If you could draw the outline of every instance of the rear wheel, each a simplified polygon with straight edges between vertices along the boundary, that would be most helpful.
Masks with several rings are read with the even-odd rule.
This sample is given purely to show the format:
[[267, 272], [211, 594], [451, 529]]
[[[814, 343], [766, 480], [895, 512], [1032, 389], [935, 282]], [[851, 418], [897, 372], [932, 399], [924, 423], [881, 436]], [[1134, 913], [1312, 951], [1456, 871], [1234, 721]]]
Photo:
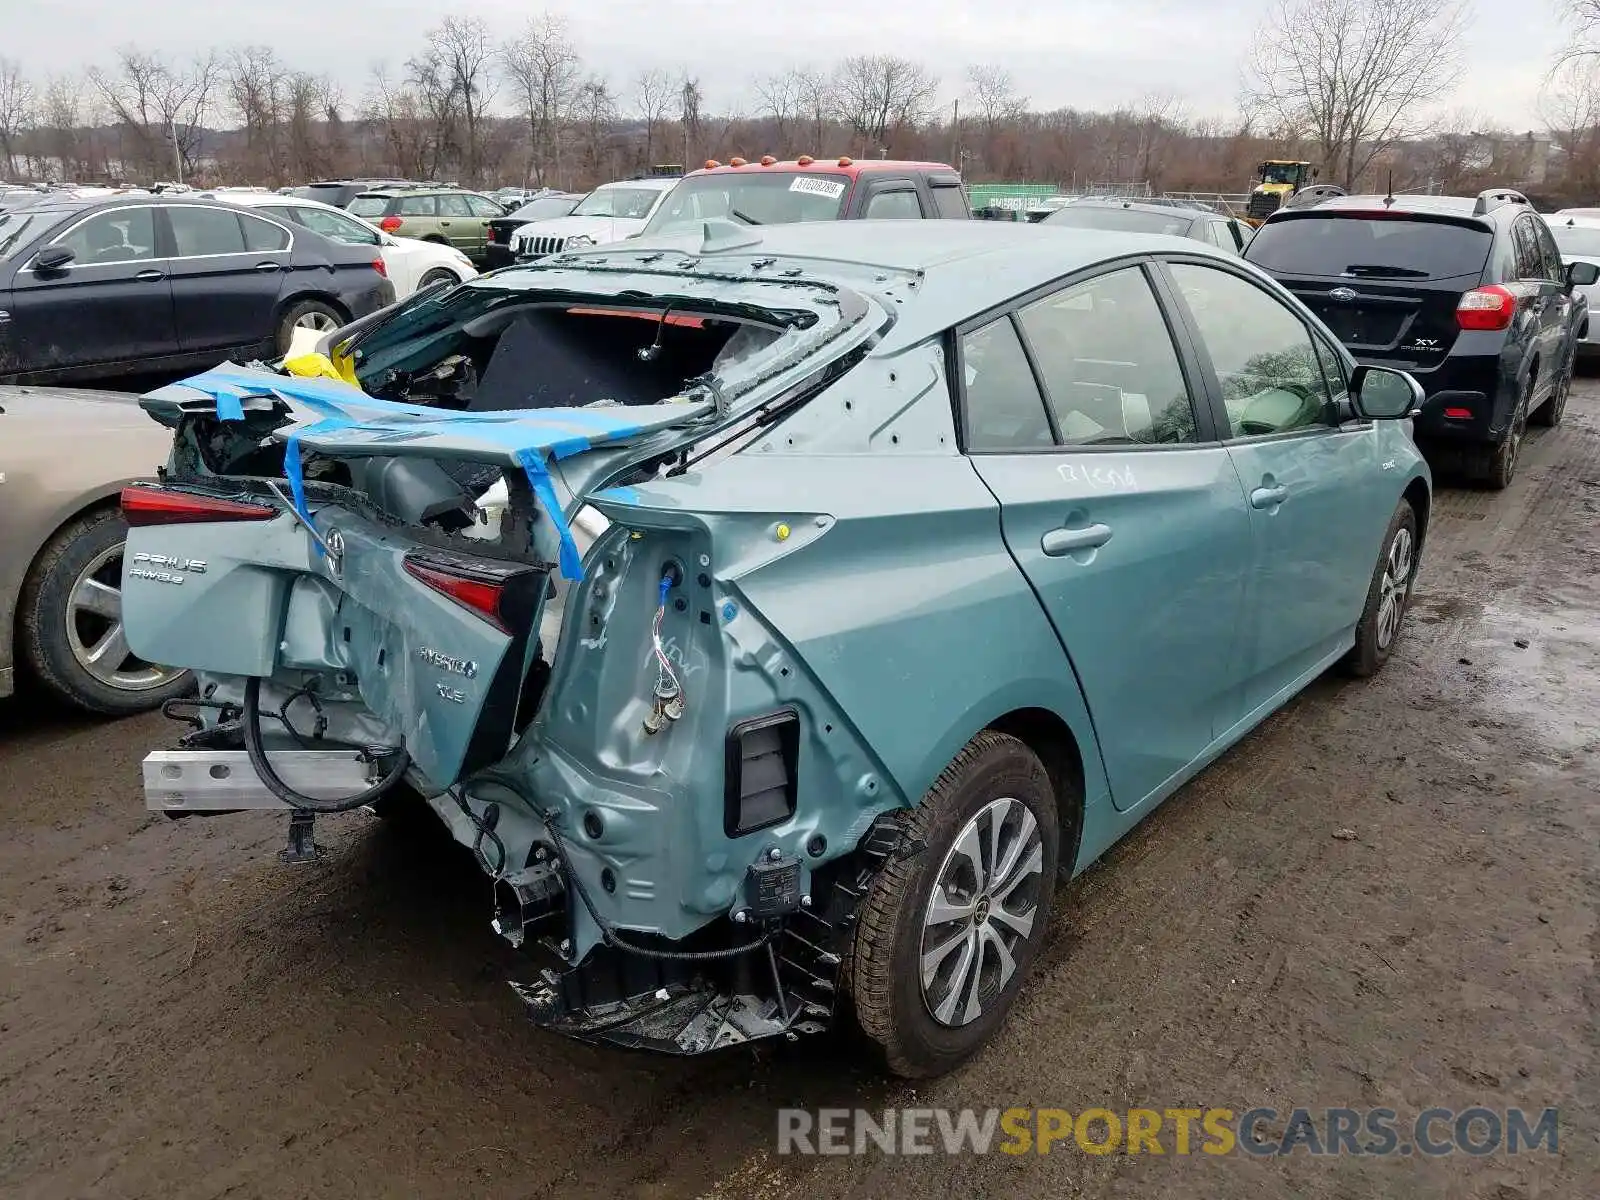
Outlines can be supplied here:
[[975, 1053], [998, 1029], [1047, 933], [1060, 836], [1057, 806], [1047, 773], [1038, 758], [1018, 739], [987, 730], [972, 740], [905, 820], [907, 839], [925, 846], [919, 853], [891, 860], [877, 876], [862, 906], [848, 970], [849, 990], [860, 1029], [879, 1046], [891, 1070], [906, 1077], [927, 1077], [950, 1071]]
[[279, 355], [288, 353], [295, 331], [301, 329], [314, 331], [319, 334], [331, 332], [347, 322], [340, 311], [325, 301], [307, 299], [297, 302], [286, 309], [280, 318], [274, 341]]
[[1478, 475], [1493, 490], [1502, 490], [1509, 486], [1514, 476], [1528, 422], [1527, 404], [1535, 381], [1531, 376], [1518, 398], [1512, 414], [1510, 424], [1502, 440], [1484, 451]]
[[122, 621], [122, 565], [126, 526], [119, 511], [106, 509], [81, 516], [61, 529], [35, 560], [22, 593], [19, 614], [20, 651], [32, 673], [48, 691], [78, 708], [109, 715], [125, 715], [154, 708], [166, 700], [186, 693], [193, 685], [188, 671], [147, 663], [129, 649]]
[[1576, 351], [1574, 347], [1556, 381], [1554, 388], [1548, 400], [1530, 415], [1530, 423], [1544, 427], [1553, 427], [1560, 424], [1571, 389], [1575, 367]]
[[1379, 560], [1373, 572], [1366, 603], [1356, 629], [1355, 644], [1342, 663], [1352, 675], [1365, 678], [1376, 673], [1388, 660], [1397, 641], [1408, 604], [1419, 559], [1416, 515], [1409, 501], [1402, 500], [1388, 527]]
[[419, 281], [418, 286], [419, 290], [440, 283], [445, 283], [453, 285], [461, 281], [459, 276], [448, 269], [442, 268], [435, 268], [425, 273]]

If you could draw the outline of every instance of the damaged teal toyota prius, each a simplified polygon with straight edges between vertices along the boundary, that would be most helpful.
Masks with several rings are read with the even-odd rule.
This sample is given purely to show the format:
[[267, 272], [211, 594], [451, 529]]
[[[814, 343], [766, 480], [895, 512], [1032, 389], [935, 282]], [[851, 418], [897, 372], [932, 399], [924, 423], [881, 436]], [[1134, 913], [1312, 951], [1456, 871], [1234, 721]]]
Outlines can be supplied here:
[[1404, 373], [1356, 365], [1316, 318], [1249, 264], [1180, 239], [959, 222], [856, 222], [768, 229], [709, 224], [691, 240], [570, 253], [415, 298], [327, 336], [312, 364], [225, 366], [146, 395], [142, 406], [175, 435], [159, 484], [128, 489], [124, 621], [135, 654], [197, 672], [200, 696], [167, 707], [190, 728], [143, 764], [147, 806], [180, 816], [276, 807], [288, 816], [288, 861], [314, 856], [317, 815], [425, 801], [495, 882], [494, 928], [529, 957], [515, 988], [538, 1025], [588, 1040], [686, 1054], [853, 1021], [905, 1076], [949, 1071], [995, 1034], [1046, 937], [1055, 883], [1082, 871], [1155, 806], [1331, 665], [1370, 675], [1395, 649], [1430, 513], [1430, 477], [1409, 436], [1420, 390]]

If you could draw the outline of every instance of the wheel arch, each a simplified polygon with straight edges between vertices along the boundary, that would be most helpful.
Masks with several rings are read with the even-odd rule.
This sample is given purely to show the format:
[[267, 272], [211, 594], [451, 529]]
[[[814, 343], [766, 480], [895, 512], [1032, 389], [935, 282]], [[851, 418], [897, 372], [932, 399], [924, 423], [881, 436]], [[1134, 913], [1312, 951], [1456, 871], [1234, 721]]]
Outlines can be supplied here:
[[316, 301], [327, 305], [340, 315], [344, 323], [349, 323], [353, 318], [352, 313], [337, 295], [316, 289], [308, 288], [281, 298], [275, 308], [273, 318], [273, 333], [275, 334], [279, 323], [290, 308], [297, 304], [307, 301]]
[[1415, 515], [1417, 524], [1417, 538], [1419, 551], [1425, 545], [1431, 512], [1431, 492], [1425, 480], [1419, 476], [1411, 480], [1403, 491], [1402, 498], [1409, 503]]
[[14, 590], [0, 594], [0, 645], [5, 651], [0, 661], [0, 667], [15, 667], [18, 659], [17, 650], [18, 622], [22, 595], [33, 581], [40, 553], [71, 523], [98, 511], [117, 507], [122, 489], [137, 480], [130, 478], [97, 487], [74, 497], [73, 503], [61, 506], [53, 513], [46, 532], [24, 547], [26, 567], [17, 577], [17, 584]]
[[1086, 807], [1084, 757], [1078, 739], [1069, 723], [1050, 708], [1031, 707], [1013, 710], [992, 721], [986, 728], [1018, 739], [1040, 759], [1049, 777], [1059, 817], [1060, 844], [1058, 850], [1058, 870], [1065, 875], [1071, 873], [1081, 847]]

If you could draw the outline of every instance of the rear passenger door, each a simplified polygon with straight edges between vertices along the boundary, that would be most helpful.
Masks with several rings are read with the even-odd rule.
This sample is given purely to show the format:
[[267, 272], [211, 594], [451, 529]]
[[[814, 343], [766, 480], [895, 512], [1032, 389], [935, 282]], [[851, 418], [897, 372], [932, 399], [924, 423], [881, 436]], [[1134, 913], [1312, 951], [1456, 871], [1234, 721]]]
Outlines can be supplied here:
[[1537, 390], [1539, 394], [1529, 402], [1535, 408], [1555, 387], [1565, 363], [1574, 302], [1572, 294], [1566, 287], [1564, 267], [1560, 253], [1546, 224], [1536, 217], [1528, 217], [1532, 223], [1541, 261], [1540, 291], [1548, 299], [1542, 326], [1541, 364]]
[[1126, 810], [1168, 787], [1240, 712], [1238, 666], [1245, 607], [1245, 577], [1252, 551], [1250, 519], [1234, 468], [1216, 435], [1202, 391], [1143, 266], [1133, 262], [1075, 282], [957, 332], [964, 443], [974, 467], [998, 500], [1006, 546], [1041, 600], [1071, 659], [1096, 725], [1115, 804]]
[[1297, 309], [1256, 282], [1215, 262], [1172, 261], [1166, 265], [1192, 327], [1216, 420], [1248, 501], [1254, 545], [1245, 607], [1249, 628], [1244, 705], [1252, 712], [1324, 665], [1329, 656], [1351, 644], [1381, 543], [1398, 496], [1373, 485], [1383, 476], [1370, 423], [1340, 420], [1338, 402], [1346, 393], [1342, 359], [1305, 323]]
[[921, 219], [926, 215], [923, 211], [916, 184], [909, 178], [872, 180], [860, 215], [862, 219]]
[[257, 347], [273, 338], [277, 303], [290, 263], [291, 236], [286, 226], [229, 208], [171, 204], [161, 210], [168, 224], [173, 251], [171, 260], [174, 313], [181, 347], [188, 352], [201, 353]]

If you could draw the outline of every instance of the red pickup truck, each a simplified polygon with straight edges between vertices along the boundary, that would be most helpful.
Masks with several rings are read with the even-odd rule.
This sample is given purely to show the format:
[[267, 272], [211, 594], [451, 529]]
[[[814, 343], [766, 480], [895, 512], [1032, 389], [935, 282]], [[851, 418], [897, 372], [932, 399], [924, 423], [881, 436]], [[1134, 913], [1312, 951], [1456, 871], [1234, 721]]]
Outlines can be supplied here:
[[946, 164], [888, 160], [816, 159], [806, 156], [784, 162], [768, 156], [752, 163], [736, 157], [726, 165], [712, 161], [681, 179], [639, 235], [643, 238], [686, 231], [706, 220], [719, 219], [752, 226], [846, 219], [971, 219], [971, 210], [957, 171]]

